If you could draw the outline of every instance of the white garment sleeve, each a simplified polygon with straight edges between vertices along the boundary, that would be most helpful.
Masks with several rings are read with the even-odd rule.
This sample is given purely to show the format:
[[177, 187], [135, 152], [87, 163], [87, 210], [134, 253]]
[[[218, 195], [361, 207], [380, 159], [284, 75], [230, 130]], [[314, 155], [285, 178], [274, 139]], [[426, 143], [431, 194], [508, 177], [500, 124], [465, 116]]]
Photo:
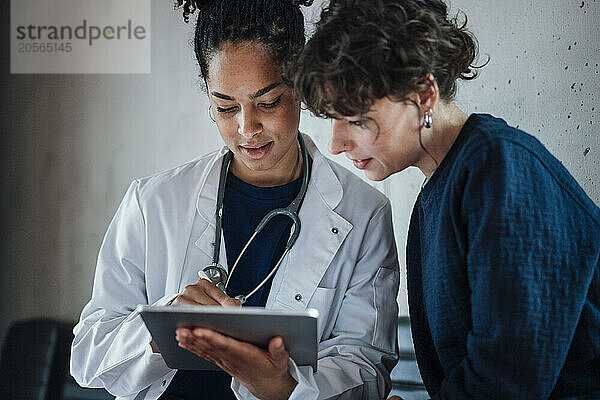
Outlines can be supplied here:
[[[392, 224], [390, 203], [386, 200], [386, 204], [373, 215], [364, 234], [361, 247], [350, 283], [345, 293], [343, 302], [338, 314], [333, 316], [335, 325], [329, 338], [319, 343], [318, 360], [318, 371], [314, 374], [310, 366], [297, 366], [292, 359], [288, 367], [291, 375], [298, 383], [289, 400], [338, 399], [385, 399], [391, 388], [390, 372], [398, 361], [397, 336], [398, 305], [396, 300], [399, 284], [399, 268]], [[234, 379], [231, 386], [238, 399], [257, 399], [242, 385]]]
[[[140, 316], [134, 311], [138, 304], [148, 304], [145, 280], [145, 222], [137, 200], [138, 184], [135, 180], [129, 188], [114, 217], [109, 226], [99, 253], [95, 275], [92, 298], [83, 310], [79, 323], [75, 326], [71, 360], [71, 374], [80, 385], [86, 387], [103, 387], [115, 396], [125, 396], [138, 393], [170, 372], [161, 355], [153, 352], [150, 345], [151, 337]], [[154, 305], [165, 305], [178, 294], [169, 294], [158, 300]]]

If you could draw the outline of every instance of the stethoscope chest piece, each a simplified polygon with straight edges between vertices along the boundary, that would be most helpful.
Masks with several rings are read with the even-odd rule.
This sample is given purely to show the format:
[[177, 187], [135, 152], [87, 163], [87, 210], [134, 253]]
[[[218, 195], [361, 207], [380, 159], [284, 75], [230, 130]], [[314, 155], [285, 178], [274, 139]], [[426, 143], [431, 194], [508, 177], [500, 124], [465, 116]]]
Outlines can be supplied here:
[[[198, 276], [202, 279], [203, 278], [207, 278], [221, 290], [226, 293], [226, 285], [228, 281], [228, 276], [227, 272], [221, 265], [217, 264], [211, 264], [198, 272]], [[239, 295], [234, 298], [239, 300], [242, 305], [246, 302], [246, 296], [242, 295]]]
[[[202, 270], [208, 279], [220, 289], [225, 292], [226, 286], [225, 288], [225, 283], [227, 280], [227, 272], [221, 265], [217, 264], [211, 264]], [[198, 276], [202, 277], [200, 271]]]

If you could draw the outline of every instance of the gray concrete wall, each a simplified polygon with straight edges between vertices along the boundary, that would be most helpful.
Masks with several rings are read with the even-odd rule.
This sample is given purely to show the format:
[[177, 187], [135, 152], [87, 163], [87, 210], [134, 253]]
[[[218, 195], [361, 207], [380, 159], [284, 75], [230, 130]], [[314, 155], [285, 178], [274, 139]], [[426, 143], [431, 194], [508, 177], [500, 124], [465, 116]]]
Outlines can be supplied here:
[[[221, 140], [207, 114], [208, 103], [198, 86], [198, 74], [190, 41], [192, 27], [182, 23], [180, 14], [173, 12], [169, 2], [154, 0], [152, 14], [152, 75], [9, 75], [9, 13], [7, 1], [0, 4], [0, 97], [0, 144], [2, 233], [0, 247], [0, 340], [11, 320], [38, 315], [55, 316], [74, 321], [90, 296], [97, 252], [105, 230], [130, 180], [179, 164], [221, 145]], [[461, 85], [457, 102], [467, 112], [487, 112], [501, 117], [538, 137], [567, 167], [594, 201], [600, 205], [600, 144], [598, 108], [600, 48], [597, 22], [600, 18], [600, 4], [594, 0], [580, 1], [524, 1], [484, 2], [473, 0], [456, 0], [451, 8], [464, 10], [469, 16], [469, 24], [479, 38], [482, 54], [489, 54], [491, 61], [477, 80]], [[410, 169], [375, 185], [393, 199], [395, 227], [401, 262], [404, 270], [406, 233], [411, 209], [423, 179], [419, 171]], [[304, 114], [301, 128], [312, 135], [321, 149], [326, 151], [329, 123]], [[401, 313], [407, 313], [404, 279], [400, 297]], [[344, 157], [333, 158], [352, 169]], [[316, 4], [309, 12], [311, 20], [318, 11]]]

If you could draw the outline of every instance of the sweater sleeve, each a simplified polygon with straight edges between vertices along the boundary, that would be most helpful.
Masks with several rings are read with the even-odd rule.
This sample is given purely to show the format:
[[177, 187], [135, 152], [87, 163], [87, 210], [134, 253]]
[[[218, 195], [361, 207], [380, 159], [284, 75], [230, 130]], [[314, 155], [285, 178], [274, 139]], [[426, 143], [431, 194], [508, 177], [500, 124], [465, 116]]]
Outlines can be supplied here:
[[479, 149], [467, 161], [471, 167], [464, 177], [460, 211], [454, 229], [459, 229], [467, 245], [466, 258], [471, 307], [471, 328], [467, 338], [465, 357], [447, 373], [440, 390], [432, 399], [546, 399], [551, 394], [567, 356], [598, 261], [597, 241], [598, 221], [588, 216], [575, 195], [565, 187], [543, 160], [519, 144], [505, 142], [502, 146]]

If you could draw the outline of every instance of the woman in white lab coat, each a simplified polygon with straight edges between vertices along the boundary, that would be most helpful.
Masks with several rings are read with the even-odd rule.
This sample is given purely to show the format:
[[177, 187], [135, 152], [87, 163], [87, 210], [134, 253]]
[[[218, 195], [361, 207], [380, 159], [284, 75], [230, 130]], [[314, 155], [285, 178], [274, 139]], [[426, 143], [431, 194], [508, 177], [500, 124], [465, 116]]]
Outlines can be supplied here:
[[[227, 147], [161, 173], [132, 182], [109, 227], [99, 253], [92, 296], [77, 324], [72, 348], [71, 373], [82, 386], [103, 387], [120, 399], [210, 398], [218, 380], [168, 368], [139, 315], [134, 311], [138, 304], [207, 304], [236, 305], [235, 293], [223, 293], [207, 280], [198, 280], [198, 272], [211, 263], [215, 241], [215, 212], [221, 165], [228, 150], [234, 153], [226, 183], [251, 190], [254, 194], [291, 187], [302, 178], [303, 164], [310, 163], [310, 181], [298, 215], [303, 226], [297, 239], [258, 304], [273, 309], [300, 310], [310, 307], [319, 310], [318, 339], [318, 371], [314, 374], [310, 366], [296, 366], [277, 337], [271, 341], [268, 352], [208, 331], [201, 339], [196, 331], [177, 331], [181, 345], [221, 366], [234, 379], [226, 378], [236, 398], [250, 399], [385, 398], [391, 387], [389, 373], [397, 361], [396, 327], [399, 274], [389, 200], [346, 170], [323, 156], [308, 136], [303, 136], [308, 152], [308, 161], [302, 158], [297, 134], [301, 107], [281, 77], [281, 66], [304, 42], [303, 18], [298, 4], [282, 0], [224, 1], [180, 1], [186, 18], [197, 9], [199, 13], [195, 38], [196, 53], [211, 105], [211, 114]], [[224, 242], [220, 247], [220, 262], [226, 271], [238, 254], [228, 239], [237, 235], [224, 222]], [[227, 185], [223, 221], [238, 211], [243, 226], [244, 208], [228, 203]], [[251, 260], [244, 260], [231, 278], [234, 282], [252, 269]], [[269, 243], [258, 243], [260, 253]]]

